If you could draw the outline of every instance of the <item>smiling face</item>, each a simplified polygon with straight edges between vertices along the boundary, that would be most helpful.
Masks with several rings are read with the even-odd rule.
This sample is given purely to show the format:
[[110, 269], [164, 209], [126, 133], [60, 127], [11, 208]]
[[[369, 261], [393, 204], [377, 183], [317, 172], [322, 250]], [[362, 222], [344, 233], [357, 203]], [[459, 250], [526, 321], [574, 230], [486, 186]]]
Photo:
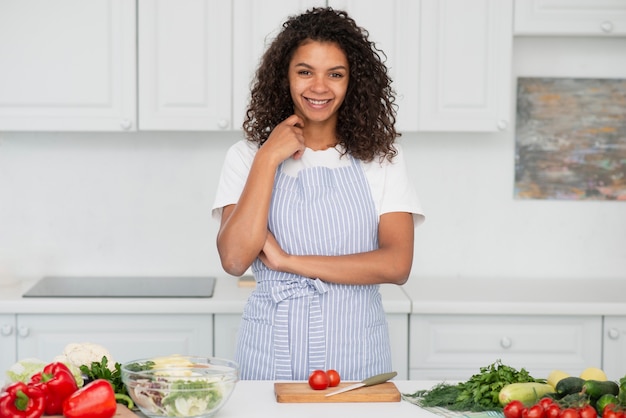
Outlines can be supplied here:
[[348, 86], [349, 76], [349, 64], [346, 56], [336, 43], [327, 42], [307, 41], [297, 48], [290, 62], [288, 75], [291, 95], [294, 105], [295, 114], [304, 119], [305, 126], [315, 124], [323, 125], [330, 124], [335, 128], [337, 121], [337, 112], [344, 100]]

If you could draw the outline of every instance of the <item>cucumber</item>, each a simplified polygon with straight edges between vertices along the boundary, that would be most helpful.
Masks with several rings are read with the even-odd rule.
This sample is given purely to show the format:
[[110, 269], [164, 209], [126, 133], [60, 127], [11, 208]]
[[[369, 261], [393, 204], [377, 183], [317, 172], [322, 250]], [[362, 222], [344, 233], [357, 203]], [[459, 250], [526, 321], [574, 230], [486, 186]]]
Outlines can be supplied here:
[[578, 393], [582, 391], [585, 380], [581, 378], [572, 376], [561, 379], [557, 384], [555, 388], [557, 393], [563, 396], [571, 394]]
[[620, 389], [616, 382], [609, 381], [586, 380], [583, 385], [582, 391], [587, 394], [593, 399], [597, 399], [604, 395], [609, 394], [615, 396], [619, 394]]
[[615, 395], [609, 394], [605, 394], [601, 396], [600, 396], [598, 400], [596, 401], [595, 405], [597, 412], [601, 415], [606, 405], [611, 404], [617, 405], [619, 404], [619, 400], [618, 399]]
[[522, 382], [518, 383], [514, 383], [506, 385], [499, 391], [499, 402], [502, 407], [514, 400], [518, 400], [527, 405], [531, 405], [535, 403], [543, 397], [549, 394], [554, 393], [555, 389], [550, 385], [546, 383], [530, 382]]

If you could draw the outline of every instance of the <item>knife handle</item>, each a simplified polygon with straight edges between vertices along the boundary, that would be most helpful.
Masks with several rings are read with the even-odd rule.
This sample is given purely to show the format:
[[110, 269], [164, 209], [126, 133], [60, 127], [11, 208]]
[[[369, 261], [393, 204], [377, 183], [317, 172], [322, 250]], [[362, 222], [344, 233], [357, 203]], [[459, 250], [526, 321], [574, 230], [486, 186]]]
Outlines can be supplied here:
[[397, 375], [397, 372], [393, 372], [385, 373], [373, 376], [366, 379], [361, 382], [366, 386], [370, 386], [378, 384], [383, 383], [391, 379]]

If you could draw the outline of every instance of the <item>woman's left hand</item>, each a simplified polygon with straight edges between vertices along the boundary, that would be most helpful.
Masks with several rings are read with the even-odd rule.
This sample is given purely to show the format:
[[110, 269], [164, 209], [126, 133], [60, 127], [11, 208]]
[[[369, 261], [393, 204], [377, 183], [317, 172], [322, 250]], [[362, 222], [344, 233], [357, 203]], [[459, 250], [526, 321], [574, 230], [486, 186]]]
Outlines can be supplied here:
[[259, 255], [260, 260], [268, 267], [273, 270], [281, 271], [281, 266], [288, 255], [280, 246], [272, 233], [268, 231], [266, 240], [261, 253]]

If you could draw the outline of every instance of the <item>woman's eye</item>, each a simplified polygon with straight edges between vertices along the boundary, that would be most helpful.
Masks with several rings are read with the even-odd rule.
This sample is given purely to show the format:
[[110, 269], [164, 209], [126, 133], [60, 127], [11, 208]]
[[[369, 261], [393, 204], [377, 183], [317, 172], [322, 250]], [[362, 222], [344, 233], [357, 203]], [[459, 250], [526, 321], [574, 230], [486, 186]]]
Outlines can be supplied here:
[[311, 71], [305, 70], [302, 70], [298, 71], [299, 76], [300, 75], [303, 75], [304, 76], [312, 74], [309, 72]]
[[340, 78], [344, 77], [344, 75], [340, 73], [332, 73], [330, 74], [331, 78]]

